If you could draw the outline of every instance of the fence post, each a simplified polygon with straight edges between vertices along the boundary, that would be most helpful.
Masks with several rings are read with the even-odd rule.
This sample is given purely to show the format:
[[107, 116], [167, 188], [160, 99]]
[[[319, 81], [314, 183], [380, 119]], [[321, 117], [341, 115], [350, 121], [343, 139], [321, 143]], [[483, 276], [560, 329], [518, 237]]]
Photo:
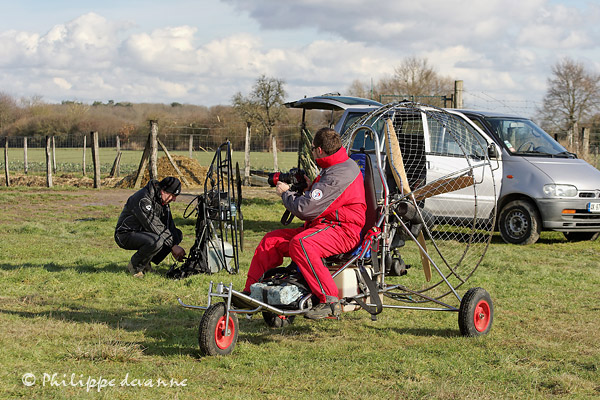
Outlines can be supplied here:
[[28, 145], [27, 141], [27, 137], [24, 137], [24, 172], [27, 176], [28, 172], [28, 149], [27, 145]]
[[272, 145], [274, 164], [274, 171], [278, 171], [279, 170], [278, 166], [277, 147], [276, 143], [276, 139], [275, 135], [272, 135]]
[[115, 171], [111, 171], [111, 174], [114, 174], [114, 176], [119, 177], [120, 175], [120, 167], [121, 149], [120, 138], [117, 134], [116, 139], [116, 149], [118, 161], [116, 164], [116, 168]]
[[6, 187], [10, 186], [9, 166], [8, 153], [8, 149], [9, 145], [8, 140], [9, 140], [7, 135], [5, 138], [4, 155], [5, 169]]
[[56, 163], [55, 142], [55, 138], [56, 137], [52, 136], [52, 169], [54, 174], [56, 174]]
[[47, 187], [51, 188], [52, 186], [53, 188], [52, 176], [52, 172], [51, 151], [51, 138], [50, 136], [46, 136], [46, 167], [47, 183]]
[[91, 132], [92, 138], [92, 155], [94, 170], [94, 181], [93, 188], [100, 188], [100, 174], [101, 176], [100, 170], [99, 151], [98, 132], [96, 131]]
[[192, 158], [193, 154], [193, 136], [194, 135], [190, 134], [189, 139], [189, 158]]
[[589, 155], [589, 144], [590, 128], [586, 127], [582, 127], [582, 158], [586, 159]]
[[86, 147], [87, 135], [84, 135], [83, 140], [83, 147], [82, 166], [82, 171], [84, 178], [86, 175]]
[[149, 173], [150, 175], [150, 179], [157, 179], [158, 175], [157, 170], [157, 147], [158, 126], [157, 121], [151, 120], [150, 123], [151, 132], [150, 133], [151, 137], [150, 142], [150, 169]]
[[244, 185], [249, 186], [250, 184], [250, 149], [251, 127], [251, 122], [247, 122], [247, 125], [245, 139], [245, 151], [244, 160], [245, 164], [244, 175]]
[[457, 80], [455, 81], [454, 92], [454, 108], [461, 109], [463, 108], [463, 81], [461, 80]]

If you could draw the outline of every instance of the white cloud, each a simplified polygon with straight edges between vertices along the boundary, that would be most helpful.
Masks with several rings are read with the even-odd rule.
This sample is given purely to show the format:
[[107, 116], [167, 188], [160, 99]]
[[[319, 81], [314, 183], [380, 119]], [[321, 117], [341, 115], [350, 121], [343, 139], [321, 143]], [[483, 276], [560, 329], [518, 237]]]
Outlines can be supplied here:
[[[257, 76], [263, 74], [285, 80], [289, 98], [332, 91], [344, 92], [353, 80], [370, 81], [392, 74], [395, 67], [407, 56], [426, 57], [440, 74], [464, 80], [465, 87], [482, 92], [541, 99], [550, 66], [560, 57], [585, 58], [594, 69], [600, 41], [600, 6], [595, 4], [573, 5], [565, 1], [535, 0], [432, 0], [425, 2], [394, 0], [367, 3], [359, 0], [296, 0], [292, 2], [276, 0], [226, 0], [228, 14], [190, 12], [175, 0], [169, 5], [178, 16], [176, 25], [161, 24], [147, 28], [133, 11], [119, 20], [88, 11], [69, 21], [53, 21], [46, 31], [32, 32], [14, 29], [0, 32], [0, 88], [18, 97], [40, 95], [51, 101], [77, 98], [82, 101], [104, 100], [163, 102], [177, 101], [208, 105], [229, 103], [233, 93], [249, 91]], [[210, 32], [204, 30], [205, 25], [213, 28]]]
[[56, 78], [53, 78], [53, 82], [59, 87], [62, 89], [67, 90], [71, 89], [72, 86], [66, 79], [58, 77], [54, 77]]

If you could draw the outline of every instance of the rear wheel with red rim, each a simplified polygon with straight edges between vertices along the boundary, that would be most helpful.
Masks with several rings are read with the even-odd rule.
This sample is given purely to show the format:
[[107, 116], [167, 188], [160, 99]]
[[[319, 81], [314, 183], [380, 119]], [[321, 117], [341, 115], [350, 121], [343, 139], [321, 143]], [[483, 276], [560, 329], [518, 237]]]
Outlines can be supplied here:
[[199, 346], [202, 354], [211, 356], [216, 355], [229, 355], [233, 350], [237, 341], [238, 333], [238, 320], [236, 314], [230, 313], [227, 321], [226, 316], [226, 308], [225, 303], [217, 303], [210, 306], [205, 312], [200, 322], [198, 338], [199, 342]]
[[460, 331], [463, 336], [477, 336], [486, 334], [491, 330], [493, 319], [493, 304], [489, 293], [482, 288], [470, 288], [461, 301], [459, 312], [459, 325]]

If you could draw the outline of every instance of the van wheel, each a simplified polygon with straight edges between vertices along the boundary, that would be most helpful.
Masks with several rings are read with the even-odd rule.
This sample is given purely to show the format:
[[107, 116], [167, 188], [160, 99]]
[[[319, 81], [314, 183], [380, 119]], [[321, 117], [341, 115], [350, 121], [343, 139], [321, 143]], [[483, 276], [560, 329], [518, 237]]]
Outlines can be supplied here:
[[600, 232], [563, 232], [563, 234], [567, 240], [571, 242], [586, 241], [592, 241], [597, 239], [600, 234]]
[[499, 228], [502, 239], [507, 243], [524, 245], [533, 244], [539, 239], [541, 228], [541, 219], [536, 209], [529, 201], [517, 200], [509, 203], [501, 210], [499, 217]]

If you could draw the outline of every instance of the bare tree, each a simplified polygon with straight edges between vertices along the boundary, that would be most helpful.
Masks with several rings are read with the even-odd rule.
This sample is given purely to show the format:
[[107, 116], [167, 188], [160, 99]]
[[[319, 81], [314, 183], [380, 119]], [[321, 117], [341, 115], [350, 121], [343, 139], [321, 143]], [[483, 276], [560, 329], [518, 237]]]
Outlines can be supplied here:
[[[598, 103], [600, 99], [600, 75], [587, 71], [583, 63], [575, 61], [569, 58], [564, 58], [552, 66], [552, 76], [547, 79], [548, 88], [543, 100], [543, 105], [540, 111], [543, 120], [542, 125], [550, 131], [566, 131], [570, 136], [575, 128], [599, 108]], [[571, 136], [569, 142], [573, 142]]]
[[[440, 96], [449, 94], [453, 92], [454, 82], [452, 78], [442, 76], [431, 66], [426, 58], [412, 57], [407, 57], [394, 70], [394, 75], [381, 78], [375, 85], [373, 89], [373, 97], [377, 100], [385, 102], [387, 100], [381, 96], [387, 95], [409, 97], [414, 97], [419, 101], [424, 101], [417, 98], [419, 97], [430, 96]], [[362, 97], [366, 97], [364, 94], [369, 86], [358, 81], [354, 81], [348, 90], [350, 94]]]
[[18, 108], [15, 100], [10, 96], [4, 93], [0, 92], [0, 134], [4, 133], [4, 130], [8, 124], [14, 122], [18, 117]]
[[359, 97], [366, 98], [370, 98], [372, 94], [371, 92], [372, 92], [371, 88], [366, 84], [357, 79], [355, 79], [351, 84], [348, 90], [349, 95]]
[[281, 119], [285, 111], [283, 104], [286, 93], [284, 89], [284, 81], [279, 79], [267, 77], [263, 74], [256, 81], [250, 94], [246, 97], [239, 92], [232, 97], [232, 104], [235, 110], [248, 122], [253, 122], [262, 127], [264, 131], [272, 141], [273, 129], [274, 125]]

